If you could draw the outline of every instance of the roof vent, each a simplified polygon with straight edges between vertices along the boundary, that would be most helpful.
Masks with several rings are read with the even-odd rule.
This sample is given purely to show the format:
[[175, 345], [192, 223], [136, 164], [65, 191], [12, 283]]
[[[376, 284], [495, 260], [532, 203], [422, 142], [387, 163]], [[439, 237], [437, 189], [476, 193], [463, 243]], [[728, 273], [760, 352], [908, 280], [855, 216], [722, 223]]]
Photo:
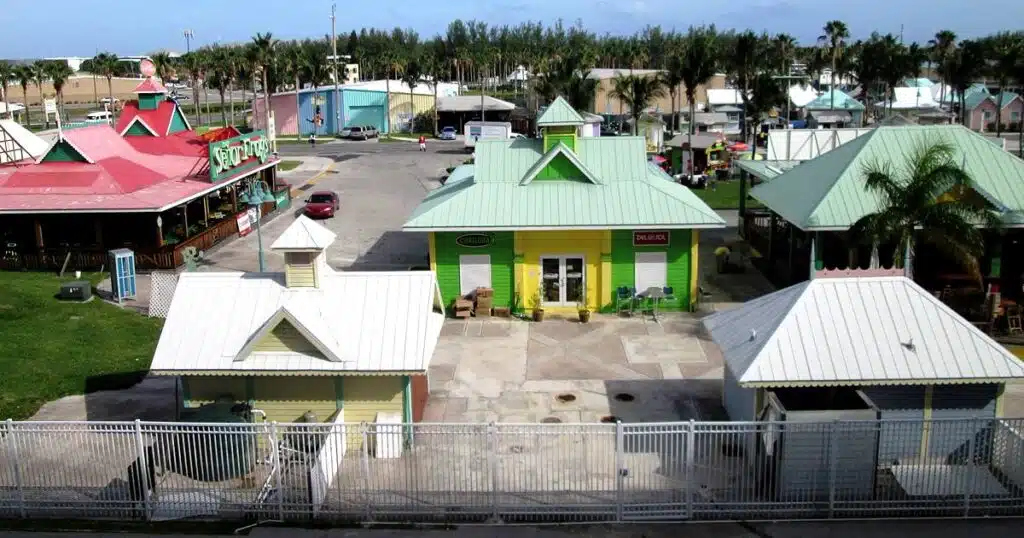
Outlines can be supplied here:
[[754, 341], [755, 340], [757, 336], [757, 332], [756, 329], [751, 329], [750, 333], [750, 337], [749, 339], [750, 341]]
[[913, 342], [913, 341], [912, 337], [908, 342], [902, 343], [901, 344], [903, 347], [910, 351], [914, 351], [915, 350], [915, 346]]

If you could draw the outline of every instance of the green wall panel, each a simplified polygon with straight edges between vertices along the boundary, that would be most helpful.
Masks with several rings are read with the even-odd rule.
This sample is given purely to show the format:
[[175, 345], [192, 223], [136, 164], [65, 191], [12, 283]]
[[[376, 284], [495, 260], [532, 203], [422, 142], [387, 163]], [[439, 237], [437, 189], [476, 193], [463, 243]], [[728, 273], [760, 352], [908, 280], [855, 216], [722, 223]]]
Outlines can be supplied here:
[[41, 162], [87, 162], [87, 159], [76, 150], [66, 141], [61, 141], [52, 147], [52, 148], [43, 158]]
[[691, 241], [691, 230], [670, 230], [669, 247], [646, 247], [633, 245], [633, 232], [628, 230], [614, 230], [612, 234], [612, 274], [613, 298], [618, 287], [635, 287], [635, 253], [639, 251], [647, 252], [660, 251], [667, 251], [667, 285], [674, 288], [674, 299], [660, 301], [659, 308], [665, 310], [689, 310], [691, 271], [690, 263]]
[[571, 150], [575, 151], [575, 142], [576, 136], [574, 132], [567, 134], [560, 134], [548, 133], [543, 136], [544, 146], [544, 151], [546, 152], [557, 145], [560, 142], [564, 143]]
[[141, 110], [154, 110], [158, 108], [159, 104], [165, 97], [161, 94], [140, 94], [138, 98], [138, 108]]
[[169, 130], [169, 134], [172, 134], [189, 130], [180, 107], [175, 106], [174, 114], [173, 113]]
[[129, 128], [126, 132], [126, 135], [137, 136], [154, 136], [140, 121], [135, 121]]
[[481, 248], [463, 247], [456, 242], [457, 238], [465, 234], [458, 232], [435, 232], [436, 274], [446, 309], [450, 308], [452, 301], [460, 296], [460, 280], [459, 259], [460, 255], [491, 255], [491, 276], [494, 293], [494, 306], [511, 307], [513, 298], [514, 236], [513, 232], [495, 232], [490, 234], [493, 238], [491, 245]]
[[541, 170], [536, 179], [541, 180], [570, 180], [590, 183], [589, 181], [583, 178], [583, 173], [565, 156], [560, 154], [555, 156], [550, 163]]

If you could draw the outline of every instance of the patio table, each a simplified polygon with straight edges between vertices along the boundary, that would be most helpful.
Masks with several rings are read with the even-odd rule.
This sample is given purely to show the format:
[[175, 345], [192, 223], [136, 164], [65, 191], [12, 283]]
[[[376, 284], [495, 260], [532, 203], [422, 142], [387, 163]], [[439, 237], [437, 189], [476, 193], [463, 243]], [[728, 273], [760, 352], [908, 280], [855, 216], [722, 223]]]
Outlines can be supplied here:
[[654, 321], [658, 321], [658, 309], [660, 300], [666, 297], [663, 288], [657, 287], [649, 287], [644, 294], [647, 298], [652, 300], [652, 316]]

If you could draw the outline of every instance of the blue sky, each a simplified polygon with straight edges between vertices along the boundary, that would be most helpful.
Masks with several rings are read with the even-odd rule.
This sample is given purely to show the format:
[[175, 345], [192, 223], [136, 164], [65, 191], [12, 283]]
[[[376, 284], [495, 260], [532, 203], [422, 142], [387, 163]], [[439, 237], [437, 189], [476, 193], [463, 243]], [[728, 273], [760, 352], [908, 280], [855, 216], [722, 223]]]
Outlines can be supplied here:
[[[846, 20], [855, 38], [867, 36], [873, 30], [898, 34], [902, 22], [906, 40], [926, 41], [939, 29], [950, 28], [963, 37], [977, 36], [1008, 28], [999, 26], [1024, 20], [1024, 3], [1019, 0], [987, 0], [984, 9], [968, 9], [960, 0], [862, 0], [855, 2], [811, 0], [730, 0], [716, 1], [644, 0], [440, 0], [428, 2], [414, 0], [339, 1], [338, 33], [361, 27], [411, 27], [425, 36], [443, 32], [448, 22], [455, 18], [482, 20], [492, 24], [563, 19], [568, 25], [579, 18], [591, 32], [629, 34], [651, 23], [684, 29], [690, 25], [713, 23], [723, 27], [791, 33], [804, 43], [814, 40], [826, 19]], [[51, 56], [90, 56], [105, 49], [122, 55], [142, 54], [157, 49], [185, 50], [182, 29], [192, 28], [197, 45], [246, 40], [256, 32], [270, 31], [280, 38], [311, 37], [330, 33], [330, 0], [50, 0], [20, 1], [6, 0], [0, 14], [4, 37], [0, 42], [0, 58], [31, 58]]]

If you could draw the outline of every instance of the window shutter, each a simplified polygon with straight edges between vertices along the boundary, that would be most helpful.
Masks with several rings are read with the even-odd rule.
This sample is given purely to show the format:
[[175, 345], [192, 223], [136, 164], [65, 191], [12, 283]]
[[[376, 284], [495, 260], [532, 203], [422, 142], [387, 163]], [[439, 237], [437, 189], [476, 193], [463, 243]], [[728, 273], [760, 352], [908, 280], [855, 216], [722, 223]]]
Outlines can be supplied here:
[[463, 255], [459, 257], [460, 275], [460, 292], [462, 296], [467, 296], [477, 288], [480, 287], [492, 288], [491, 279], [491, 263], [489, 255]]
[[642, 293], [652, 287], [663, 288], [667, 286], [667, 256], [666, 252], [635, 252], [635, 284], [638, 293]]

